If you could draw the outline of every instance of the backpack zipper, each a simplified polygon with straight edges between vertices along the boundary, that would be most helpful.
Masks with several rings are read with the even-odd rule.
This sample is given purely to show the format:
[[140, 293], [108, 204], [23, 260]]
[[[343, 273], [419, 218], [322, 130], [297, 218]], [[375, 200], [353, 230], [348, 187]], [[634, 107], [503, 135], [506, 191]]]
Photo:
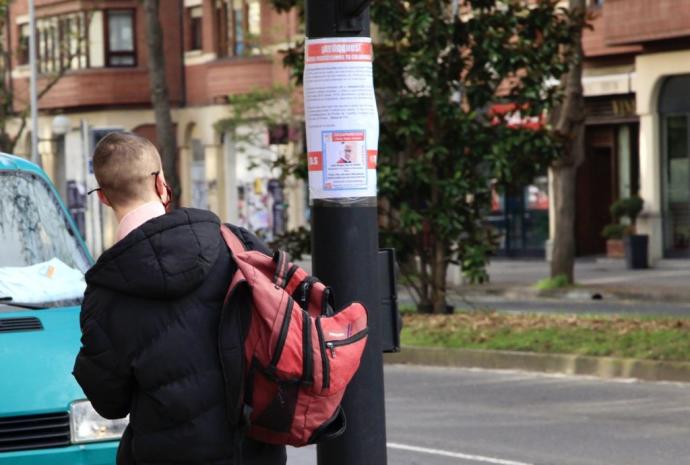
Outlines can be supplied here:
[[302, 310], [303, 322], [303, 381], [309, 384], [313, 384], [313, 353], [311, 337], [311, 319], [307, 311]]
[[282, 323], [276, 348], [271, 361], [271, 367], [276, 368], [278, 363], [284, 347], [287, 337], [288, 330], [290, 325], [293, 304], [294, 302], [292, 298], [288, 296], [288, 301], [285, 312], [285, 315]]
[[320, 344], [321, 350], [322, 365], [323, 377], [322, 390], [328, 389], [330, 385], [330, 362], [329, 362], [326, 350], [326, 343], [324, 339], [323, 331], [321, 325], [321, 317], [316, 318], [316, 327]]
[[365, 329], [345, 339], [328, 341], [325, 342], [325, 346], [330, 350], [332, 358], [335, 358], [336, 354], [335, 348], [340, 346], [347, 345], [354, 343], [364, 338], [368, 333], [368, 328]]

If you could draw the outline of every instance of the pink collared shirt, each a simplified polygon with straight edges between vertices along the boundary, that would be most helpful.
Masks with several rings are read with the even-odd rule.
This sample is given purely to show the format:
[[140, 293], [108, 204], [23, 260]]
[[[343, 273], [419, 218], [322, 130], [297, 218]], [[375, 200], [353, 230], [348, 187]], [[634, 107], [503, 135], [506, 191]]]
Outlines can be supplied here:
[[166, 213], [165, 208], [160, 201], [153, 201], [142, 205], [131, 211], [124, 216], [120, 222], [117, 231], [117, 241], [120, 241], [132, 231], [151, 219], [164, 215]]

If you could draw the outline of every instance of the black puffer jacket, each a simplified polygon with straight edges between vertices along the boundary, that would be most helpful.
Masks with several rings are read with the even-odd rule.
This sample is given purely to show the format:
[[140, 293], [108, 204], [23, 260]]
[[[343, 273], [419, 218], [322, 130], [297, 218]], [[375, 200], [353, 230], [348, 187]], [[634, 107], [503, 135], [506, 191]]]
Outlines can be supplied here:
[[[175, 464], [238, 465], [233, 439], [235, 433], [226, 421], [223, 378], [218, 357], [218, 324], [222, 302], [235, 266], [220, 235], [218, 218], [210, 212], [191, 209], [179, 209], [148, 221], [104, 253], [86, 276], [87, 288], [81, 314], [82, 347], [75, 364], [74, 375], [97, 411], [106, 418], [121, 418], [130, 413], [130, 426], [123, 437], [118, 454], [118, 465], [161, 465]], [[246, 440], [243, 464], [285, 464], [285, 449]]]

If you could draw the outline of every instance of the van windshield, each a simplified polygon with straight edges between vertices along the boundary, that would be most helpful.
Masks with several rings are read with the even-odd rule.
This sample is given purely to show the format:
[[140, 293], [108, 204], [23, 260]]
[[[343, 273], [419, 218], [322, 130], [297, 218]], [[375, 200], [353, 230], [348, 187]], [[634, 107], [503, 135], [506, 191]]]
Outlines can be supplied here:
[[41, 177], [21, 171], [0, 171], [0, 298], [12, 298], [5, 302], [20, 302], [37, 303], [50, 307], [77, 302], [83, 293], [83, 276], [89, 265], [89, 259], [69, 224], [64, 211], [51, 189]]

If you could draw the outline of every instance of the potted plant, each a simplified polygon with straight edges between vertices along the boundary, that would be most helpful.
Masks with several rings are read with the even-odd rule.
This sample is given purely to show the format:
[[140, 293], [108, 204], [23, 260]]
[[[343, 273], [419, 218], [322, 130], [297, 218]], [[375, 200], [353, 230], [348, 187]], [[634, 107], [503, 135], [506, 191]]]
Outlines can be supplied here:
[[638, 196], [632, 196], [632, 197], [620, 199], [612, 205], [611, 210], [612, 214], [616, 219], [627, 218], [629, 223], [625, 230], [623, 240], [624, 244], [626, 264], [629, 269], [641, 269], [648, 268], [648, 243], [649, 239], [648, 235], [637, 234], [636, 225], [637, 219], [643, 208], [643, 199]]
[[602, 232], [602, 236], [607, 239], [606, 244], [607, 257], [612, 258], [624, 258], [625, 254], [624, 243], [623, 239], [626, 231], [626, 226], [618, 223], [612, 223], [605, 227]]

